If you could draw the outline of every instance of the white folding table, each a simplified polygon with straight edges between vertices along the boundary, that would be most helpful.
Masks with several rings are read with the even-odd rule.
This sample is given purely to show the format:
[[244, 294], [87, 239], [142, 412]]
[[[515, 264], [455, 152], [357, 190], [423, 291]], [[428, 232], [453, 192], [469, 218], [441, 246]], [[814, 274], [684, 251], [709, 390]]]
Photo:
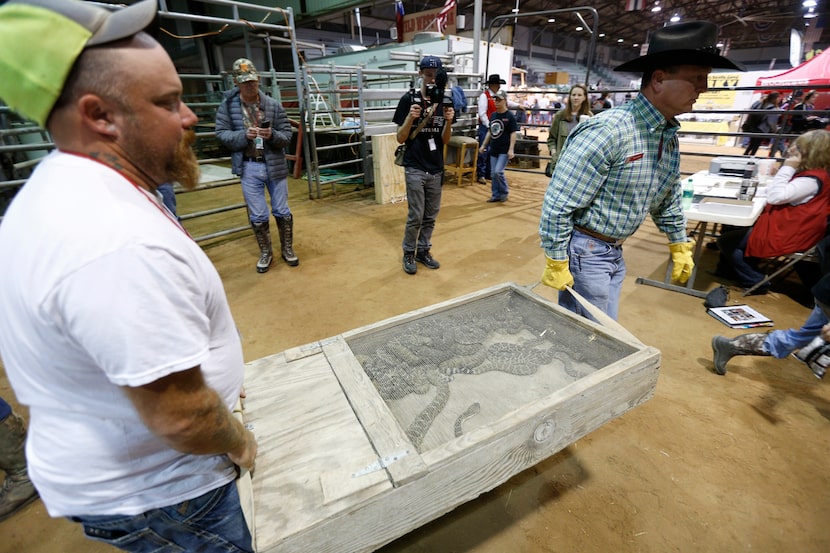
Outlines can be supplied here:
[[689, 279], [684, 286], [673, 284], [671, 279], [672, 263], [670, 258], [663, 281], [638, 277], [635, 283], [649, 285], [702, 298], [706, 296], [706, 292], [696, 290], [693, 286], [703, 248], [703, 244], [709, 224], [722, 224], [741, 227], [751, 227], [757, 220], [766, 204], [765, 189], [760, 186], [753, 200], [737, 200], [741, 184], [741, 178], [711, 174], [704, 170], [692, 175], [685, 180], [684, 185], [691, 178], [694, 185], [695, 199], [690, 208], [684, 211], [687, 222], [695, 222], [698, 236], [693, 255], [695, 266]]

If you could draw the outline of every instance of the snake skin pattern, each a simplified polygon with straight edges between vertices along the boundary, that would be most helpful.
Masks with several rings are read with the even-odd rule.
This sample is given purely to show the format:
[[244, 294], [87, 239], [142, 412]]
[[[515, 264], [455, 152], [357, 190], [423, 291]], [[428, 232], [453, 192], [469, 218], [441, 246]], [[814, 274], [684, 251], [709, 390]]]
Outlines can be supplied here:
[[[433, 398], [406, 427], [406, 435], [419, 452], [424, 439], [436, 418], [445, 408], [450, 398], [450, 383], [456, 375], [480, 375], [494, 370], [518, 376], [533, 375], [540, 367], [555, 361], [561, 363], [565, 373], [575, 381], [596, 370], [585, 366], [583, 353], [572, 341], [547, 331], [550, 326], [550, 314], [514, 309], [499, 309], [484, 316], [471, 312], [426, 317], [408, 324], [405, 332], [392, 333], [369, 352], [356, 355], [363, 368], [385, 401], [398, 400], [410, 394], [426, 395], [434, 390]], [[463, 423], [480, 412], [480, 404], [474, 403], [458, 416], [453, 429], [456, 437], [463, 434]]]

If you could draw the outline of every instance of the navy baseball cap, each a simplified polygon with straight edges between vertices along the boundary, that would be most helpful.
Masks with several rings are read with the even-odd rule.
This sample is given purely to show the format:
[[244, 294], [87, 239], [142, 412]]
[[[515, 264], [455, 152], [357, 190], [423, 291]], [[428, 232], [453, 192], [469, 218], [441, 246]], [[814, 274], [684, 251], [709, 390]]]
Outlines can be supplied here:
[[443, 65], [439, 57], [433, 56], [426, 56], [420, 61], [419, 68], [422, 69], [429, 69], [427, 68], [441, 69]]

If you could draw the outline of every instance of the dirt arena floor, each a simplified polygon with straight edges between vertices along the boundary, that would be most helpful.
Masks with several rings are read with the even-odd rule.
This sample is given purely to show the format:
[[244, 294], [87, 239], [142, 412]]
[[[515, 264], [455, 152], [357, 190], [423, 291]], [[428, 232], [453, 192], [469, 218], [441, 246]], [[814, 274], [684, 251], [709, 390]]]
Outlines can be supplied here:
[[[830, 388], [796, 360], [761, 357], [735, 358], [726, 377], [713, 374], [710, 341], [714, 334], [739, 335], [707, 315], [699, 298], [634, 283], [638, 275], [662, 280], [667, 262], [666, 240], [649, 221], [624, 246], [628, 271], [621, 301], [620, 323], [645, 343], [662, 351], [660, 375], [654, 398], [495, 489], [379, 550], [385, 553], [442, 553], [813, 552], [830, 551], [830, 478], [825, 459], [830, 447]], [[433, 254], [443, 265], [436, 272], [420, 267], [413, 277], [402, 272], [400, 245], [406, 213], [406, 203], [376, 205], [373, 190], [341, 186], [338, 195], [309, 201], [306, 181], [290, 182], [299, 266], [292, 269], [277, 259], [268, 274], [256, 274], [257, 247], [251, 233], [239, 234], [204, 245], [222, 276], [249, 361], [507, 281], [530, 286], [538, 281], [545, 264], [537, 233], [540, 208], [547, 180], [541, 173], [509, 172], [510, 197], [505, 204], [488, 204], [489, 185], [446, 186], [434, 239]], [[78, 525], [49, 518], [39, 500], [0, 525], [0, 553], [108, 552], [115, 550], [84, 539]], [[775, 285], [769, 295], [748, 297], [746, 302], [775, 320], [776, 328], [798, 327], [812, 307], [810, 297], [795, 274]], [[189, 213], [219, 201], [234, 203], [242, 201], [237, 186], [180, 196], [180, 213]], [[704, 270], [714, 267], [716, 252], [706, 250], [695, 287], [705, 290], [716, 284]], [[682, 166], [687, 173], [708, 167], [709, 159], [686, 155]], [[13, 393], [0, 373], [0, 395], [14, 402]], [[196, 221], [187, 224], [194, 235], [205, 233]], [[554, 292], [541, 286], [536, 291], [551, 299]], [[741, 153], [738, 149], [719, 148], [721, 154]], [[706, 148], [682, 145], [683, 152]], [[227, 215], [245, 224], [239, 213]]]

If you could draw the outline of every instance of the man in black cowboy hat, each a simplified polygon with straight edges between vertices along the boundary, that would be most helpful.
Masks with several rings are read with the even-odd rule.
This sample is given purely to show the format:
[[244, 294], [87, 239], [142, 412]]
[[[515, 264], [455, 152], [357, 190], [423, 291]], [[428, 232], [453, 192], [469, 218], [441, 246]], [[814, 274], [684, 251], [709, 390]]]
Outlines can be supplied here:
[[489, 155], [484, 152], [481, 146], [489, 132], [490, 117], [496, 110], [494, 98], [496, 93], [500, 90], [500, 86], [507, 83], [497, 74], [490, 74], [486, 82], [487, 86], [479, 97], [478, 102], [478, 115], [479, 125], [478, 130], [479, 154], [476, 168], [478, 182], [482, 184], [487, 184], [485, 179], [490, 179]]
[[545, 196], [540, 224], [540, 235], [547, 260], [541, 282], [560, 291], [559, 303], [570, 310], [587, 315], [566, 288], [571, 287], [610, 316], [616, 318], [625, 268], [621, 243], [639, 228], [649, 214], [659, 229], [667, 235], [673, 264], [672, 279], [685, 284], [693, 269], [693, 243], [686, 235], [686, 222], [682, 207], [676, 115], [690, 111], [698, 96], [707, 90], [708, 75], [713, 68], [744, 69], [720, 55], [717, 47], [717, 27], [712, 23], [695, 21], [662, 28], [652, 33], [647, 54], [616, 67], [616, 71], [639, 72], [643, 74], [639, 95], [630, 102], [603, 112], [578, 125], [568, 137]]

